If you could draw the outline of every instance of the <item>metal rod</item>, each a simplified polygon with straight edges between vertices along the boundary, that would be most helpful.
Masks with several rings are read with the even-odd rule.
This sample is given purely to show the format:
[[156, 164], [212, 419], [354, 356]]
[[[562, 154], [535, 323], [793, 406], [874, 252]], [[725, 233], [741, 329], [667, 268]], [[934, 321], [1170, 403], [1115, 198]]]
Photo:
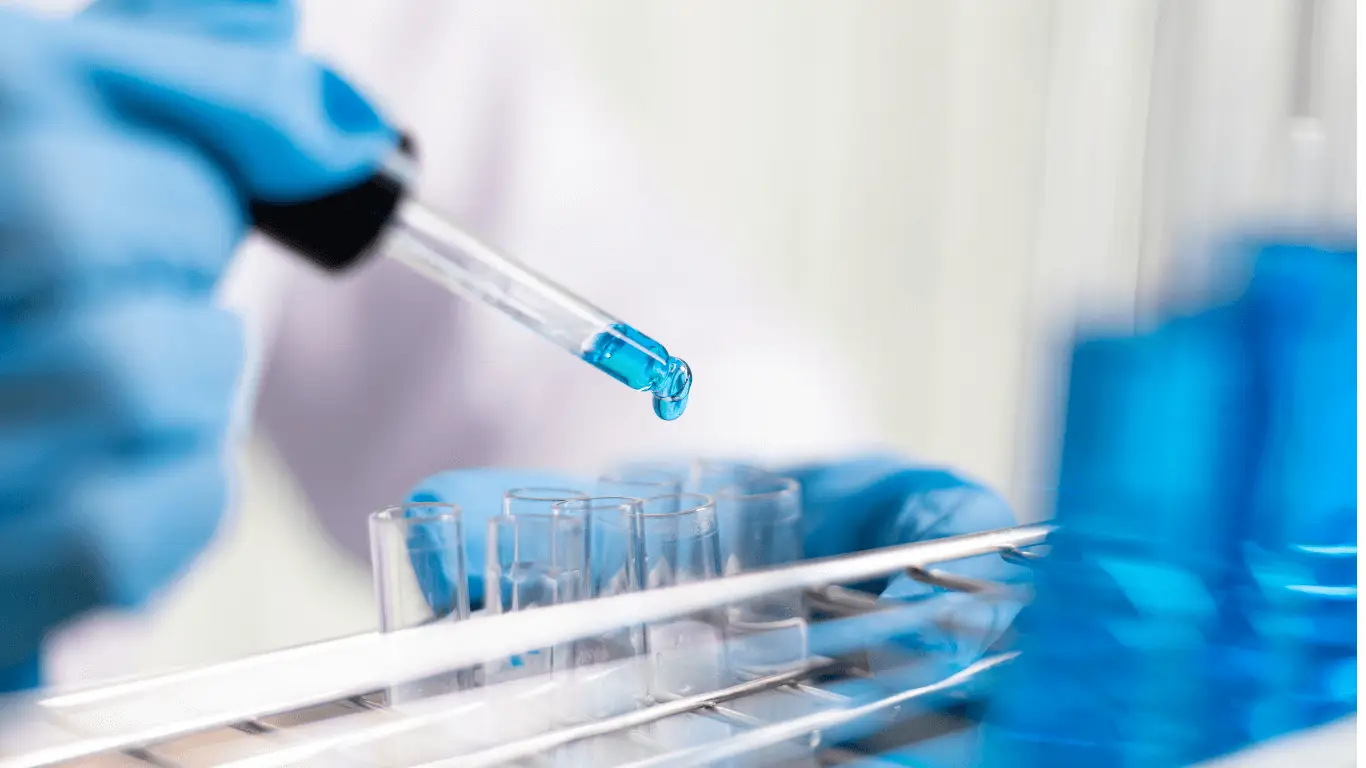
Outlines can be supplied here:
[[372, 725], [361, 731], [347, 731], [284, 746], [280, 749], [263, 755], [255, 755], [224, 764], [219, 768], [275, 768], [296, 764], [304, 760], [326, 754], [331, 759], [343, 759], [337, 752], [387, 738], [392, 738], [470, 713], [480, 707], [479, 703], [463, 702], [449, 709], [417, 715], [408, 715], [402, 719], [382, 722], [378, 725]]
[[876, 596], [863, 592], [835, 585], [806, 590], [806, 599], [809, 606], [819, 612], [838, 616], [859, 615], [878, 610], [884, 610], [890, 607], [879, 602]]
[[828, 703], [842, 704], [846, 702], [846, 697], [840, 695], [832, 692], [806, 683], [795, 683], [792, 687], [795, 692]]
[[1007, 562], [1013, 564], [1025, 567], [1031, 567], [1045, 556], [1042, 553], [1032, 552], [1022, 548], [1011, 547], [1005, 549], [1000, 552], [1000, 557]]
[[827, 730], [868, 716], [924, 696], [954, 688], [991, 669], [1013, 660], [1019, 652], [1009, 652], [985, 658], [938, 682], [914, 688], [861, 705], [842, 709], [823, 711], [777, 723], [737, 735], [718, 743], [706, 744], [628, 764], [630, 768], [658, 768], [662, 766], [706, 765], [801, 737], [813, 732]]
[[712, 704], [705, 709], [720, 719], [748, 728], [761, 727], [767, 723], [756, 717], [725, 706], [721, 704]]
[[418, 765], [412, 768], [474, 768], [497, 765], [541, 753], [574, 742], [602, 736], [652, 723], [664, 718], [708, 708], [735, 699], [783, 686], [800, 680], [819, 670], [809, 667], [799, 669], [760, 678], [711, 692], [685, 697], [613, 717], [535, 736], [473, 753]]
[[178, 764], [163, 759], [143, 749], [132, 749], [124, 752], [123, 754], [132, 759], [145, 764], [159, 768], [181, 768]]
[[[178, 719], [133, 726], [124, 731], [58, 745], [0, 761], [0, 768], [38, 768], [120, 749], [133, 748], [265, 716], [367, 694], [403, 682], [412, 681], [627, 626], [663, 620], [772, 593], [857, 582], [903, 570], [1043, 543], [1053, 528], [1047, 525], [1029, 525], [970, 534], [803, 562], [792, 566], [674, 587], [534, 610], [356, 637], [273, 653], [207, 668], [56, 697], [39, 703], [59, 718], [69, 708], [79, 717], [96, 719], [100, 705], [119, 712], [147, 696], [199, 702]], [[207, 681], [216, 684], [211, 696], [201, 689]]]
[[1008, 594], [1010, 589], [998, 583], [994, 582], [966, 577], [935, 569], [926, 569], [913, 567], [905, 569], [906, 575], [912, 579], [926, 584], [969, 594], [976, 594], [985, 596], [1003, 594]]

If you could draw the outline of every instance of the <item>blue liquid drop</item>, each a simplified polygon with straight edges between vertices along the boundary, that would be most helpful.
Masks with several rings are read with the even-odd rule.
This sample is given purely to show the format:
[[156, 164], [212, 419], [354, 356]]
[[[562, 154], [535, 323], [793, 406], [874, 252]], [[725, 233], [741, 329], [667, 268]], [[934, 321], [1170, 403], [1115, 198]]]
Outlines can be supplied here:
[[635, 390], [651, 392], [654, 396], [654, 413], [663, 420], [673, 420], [682, 415], [687, 406], [692, 380], [690, 368], [685, 361], [671, 356], [662, 345], [628, 325], [618, 324], [599, 334], [581, 356], [585, 361]]

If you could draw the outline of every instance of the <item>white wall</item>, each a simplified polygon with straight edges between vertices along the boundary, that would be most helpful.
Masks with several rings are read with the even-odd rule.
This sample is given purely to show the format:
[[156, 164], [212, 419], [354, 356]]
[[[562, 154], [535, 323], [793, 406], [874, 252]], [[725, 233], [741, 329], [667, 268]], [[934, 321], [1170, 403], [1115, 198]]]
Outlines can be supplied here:
[[[1063, 343], [1078, 318], [1130, 329], [1177, 283], [1203, 271], [1204, 237], [1281, 212], [1296, 0], [960, 0], [656, 1], [624, 0], [537, 1], [576, 38], [585, 63], [631, 119], [697, 214], [740, 252], [765, 265], [790, 298], [831, 332], [859, 370], [895, 444], [914, 454], [964, 468], [1005, 491], [1029, 518], [1046, 502], [1056, 401], [1065, 379]], [[1354, 0], [1308, 0], [1321, 6], [1313, 74], [1329, 143], [1322, 205], [1342, 217], [1355, 210]]]
[[[1056, 320], [1071, 319], [1078, 291], [1098, 289], [1132, 306], [1144, 102], [1155, 4], [1146, 0], [942, 3], [926, 0], [693, 2], [687, 3], [590, 0], [569, 4], [543, 0], [542, 5], [576, 32], [585, 60], [633, 119], [698, 213], [742, 252], [766, 265], [791, 298], [837, 337], [883, 415], [888, 435], [907, 452], [964, 468], [1025, 503], [1033, 481], [1020, 463], [1024, 409], [1044, 388], [1028, 386], [1035, 357]], [[1124, 269], [1090, 268], [1111, 261], [1125, 263]]]
[[772, 0], [680, 3], [597, 0], [567, 4], [544, 0], [541, 4], [576, 32], [586, 61], [632, 118], [699, 217], [710, 223], [735, 250], [764, 264], [793, 302], [836, 336], [882, 414], [887, 435], [905, 451], [966, 468], [1000, 487], [1010, 480], [1026, 297], [1034, 245], [1056, 9], [1053, 2], [1014, 3], [820, 0], [795, 4]]

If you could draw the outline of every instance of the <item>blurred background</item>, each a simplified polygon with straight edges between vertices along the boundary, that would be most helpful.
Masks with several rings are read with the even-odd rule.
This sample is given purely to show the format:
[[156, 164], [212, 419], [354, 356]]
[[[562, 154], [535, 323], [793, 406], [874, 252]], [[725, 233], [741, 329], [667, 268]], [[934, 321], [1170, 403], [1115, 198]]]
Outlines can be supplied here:
[[[854, 371], [891, 447], [964, 469], [1003, 492], [1027, 520], [1045, 514], [1067, 343], [1078, 322], [1140, 328], [1160, 304], [1201, 295], [1222, 239], [1250, 227], [1305, 218], [1350, 227], [1355, 215], [1355, 1], [1345, 0], [1033, 0], [1022, 2], [699, 0], [528, 0], [528, 12], [583, 68], [691, 218], [734, 258], [752, 262], [798, 313], [822, 332]], [[243, 508], [196, 570], [154, 606], [155, 632], [114, 667], [123, 672], [199, 663], [369, 628], [375, 622], [365, 567], [333, 550], [268, 447], [258, 443], [247, 450]], [[81, 638], [116, 631], [118, 619], [107, 618], [76, 629]], [[96, 661], [59, 655], [55, 661], [97, 675]]]
[[[1037, 515], [1061, 352], [1077, 320], [1132, 327], [1175, 289], [1199, 287], [1214, 240], [1234, 229], [1287, 216], [1304, 183], [1292, 179], [1292, 118], [1306, 105], [1321, 122], [1323, 167], [1311, 193], [1323, 213], [1349, 224], [1355, 216], [1355, 3], [1329, 0], [1312, 8], [1297, 0], [1197, 0], [1193, 2], [1045, 0], [1022, 3], [827, 0], [796, 5], [773, 0], [687, 3], [592, 0], [568, 4], [545, 0], [535, 5], [567, 36], [689, 206], [741, 258], [755, 260], [795, 307], [834, 337], [896, 448], [963, 468], [1004, 492], [1027, 518]], [[1298, 58], [1297, 41], [1312, 36], [1309, 61]], [[1306, 9], [1318, 16], [1313, 30], [1303, 30]]]

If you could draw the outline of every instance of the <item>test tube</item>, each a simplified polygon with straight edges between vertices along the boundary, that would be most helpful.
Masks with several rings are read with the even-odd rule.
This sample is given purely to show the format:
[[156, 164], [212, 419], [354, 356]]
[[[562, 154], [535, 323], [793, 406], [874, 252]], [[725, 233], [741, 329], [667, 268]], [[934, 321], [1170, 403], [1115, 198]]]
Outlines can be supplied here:
[[[590, 581], [588, 523], [587, 514], [574, 510], [551, 509], [557, 498], [534, 508], [538, 511], [520, 511], [496, 516], [488, 520], [486, 571], [486, 606], [491, 613], [498, 614], [579, 601], [588, 598]], [[572, 666], [572, 645], [534, 650], [491, 665], [485, 672], [492, 681], [546, 673]], [[518, 501], [509, 494], [505, 501]]]
[[380, 607], [380, 629], [385, 633], [444, 620], [464, 620], [470, 612], [461, 510], [451, 503], [411, 503], [386, 508], [373, 513], [369, 519], [374, 590]]
[[715, 496], [723, 488], [741, 483], [753, 478], [761, 478], [769, 476], [768, 471], [754, 463], [738, 460], [714, 458], [700, 458], [692, 462], [688, 490]]
[[[639, 525], [642, 503], [640, 499], [624, 497], [595, 497], [561, 502], [554, 506], [559, 513], [585, 517], [590, 520], [590, 597], [607, 597], [641, 591], [644, 586], [641, 567], [643, 563]], [[579, 705], [589, 718], [595, 719], [620, 714], [634, 708], [648, 698], [648, 686], [640, 665], [633, 662], [644, 650], [643, 626], [631, 625], [591, 638], [582, 639], [574, 643], [574, 662], [577, 667], [593, 666], [592, 685], [581, 686], [582, 698]]]
[[657, 416], [667, 420], [678, 418], [686, 408], [692, 380], [691, 368], [681, 359], [670, 355], [663, 345], [512, 258], [499, 252], [407, 196], [417, 167], [413, 144], [406, 136], [374, 175], [352, 188], [340, 190], [317, 199], [292, 202], [253, 201], [249, 211], [256, 228], [327, 270], [338, 271], [350, 268], [374, 250], [393, 258], [449, 291], [482, 302], [637, 391], [650, 392]]
[[623, 497], [641, 500], [665, 496], [675, 497], [684, 491], [688, 475], [686, 469], [668, 465], [644, 464], [626, 464], [600, 476], [597, 485], [597, 493], [604, 497]]
[[[732, 575], [792, 563], [801, 559], [803, 553], [802, 506], [799, 482], [791, 478], [744, 470], [729, 477], [730, 483], [715, 491], [724, 575]], [[742, 676], [760, 676], [784, 670], [803, 663], [807, 655], [807, 614], [801, 590], [774, 593], [731, 606], [727, 628], [731, 640], [730, 661], [732, 670]]]
[[[460, 621], [469, 618], [470, 610], [463, 526], [459, 506], [443, 503], [409, 503], [379, 510], [369, 516], [373, 585], [379, 609], [380, 632], [390, 632], [442, 621]], [[461, 689], [473, 684], [475, 677], [473, 670], [460, 670], [421, 681], [400, 683], [386, 691], [387, 703], [392, 704]]]
[[[707, 457], [679, 460], [636, 461], [620, 464], [600, 478], [599, 491], [633, 490], [638, 492], [619, 494], [644, 498], [683, 491], [712, 495], [719, 489], [747, 477], [768, 474], [767, 470], [752, 462], [730, 459]], [[652, 489], [661, 489], [652, 494], [645, 493]]]
[[526, 487], [508, 490], [503, 494], [502, 510], [504, 515], [536, 514], [547, 515], [554, 513], [554, 505], [560, 502], [573, 499], [584, 499], [589, 497], [583, 491], [567, 488], [543, 487]]
[[585, 516], [590, 519], [590, 551], [591, 559], [590, 590], [592, 598], [606, 597], [644, 590], [643, 557], [640, 551], [642, 539], [639, 529], [639, 522], [643, 501], [638, 498], [606, 496], [596, 496], [564, 500], [553, 505], [555, 513]]
[[[646, 589], [662, 588], [717, 578], [721, 576], [721, 561], [715, 503], [709, 496], [688, 492], [654, 497], [643, 501], [631, 527], [637, 539], [633, 555], [640, 562], [639, 569]], [[644, 630], [644, 643], [651, 660], [651, 695], [656, 698], [689, 695], [718, 688], [722, 685], [724, 673], [724, 611], [702, 611], [674, 619], [647, 625]]]

